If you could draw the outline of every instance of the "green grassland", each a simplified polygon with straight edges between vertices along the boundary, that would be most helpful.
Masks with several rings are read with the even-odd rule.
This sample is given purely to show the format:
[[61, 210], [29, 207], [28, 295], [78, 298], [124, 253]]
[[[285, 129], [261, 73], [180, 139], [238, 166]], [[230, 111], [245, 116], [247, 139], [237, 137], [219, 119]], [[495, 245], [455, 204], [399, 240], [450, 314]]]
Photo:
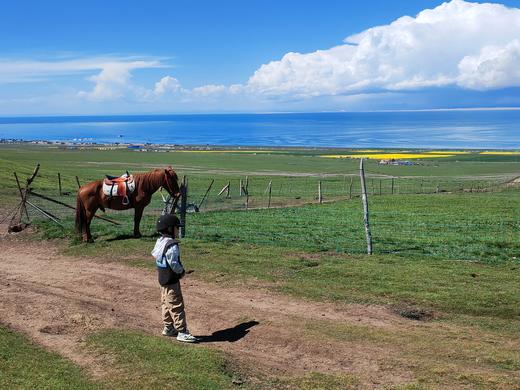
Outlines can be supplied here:
[[329, 375], [313, 374], [291, 378], [269, 377], [250, 371], [242, 373], [242, 368], [224, 354], [211, 349], [166, 342], [161, 338], [130, 331], [110, 330], [93, 333], [88, 337], [85, 349], [85, 353], [94, 353], [103, 364], [106, 370], [101, 377], [94, 378], [71, 362], [30, 342], [27, 338], [0, 325], [0, 389], [68, 389], [89, 390], [143, 388], [184, 389], [230, 389], [238, 386], [249, 389], [262, 388], [313, 388], [331, 385], [335, 388], [349, 388], [355, 381], [346, 377]]
[[[345, 303], [371, 303], [387, 305], [397, 311], [416, 310], [432, 313], [434, 320], [468, 327], [468, 334], [484, 334], [512, 340], [520, 338], [520, 187], [505, 184], [520, 174], [520, 156], [467, 154], [443, 159], [420, 160], [420, 166], [382, 166], [373, 161], [366, 162], [374, 255], [366, 256], [362, 208], [359, 196], [358, 160], [321, 158], [320, 154], [331, 154], [330, 150], [279, 150], [274, 153], [252, 153], [138, 152], [126, 150], [73, 150], [22, 145], [1, 145], [0, 150], [0, 195], [5, 203], [16, 202], [17, 192], [12, 176], [14, 170], [23, 178], [29, 176], [38, 161], [42, 166], [34, 187], [36, 191], [57, 197], [57, 173], [61, 172], [64, 189], [72, 194], [58, 198], [74, 205], [75, 175], [83, 182], [128, 170], [136, 172], [170, 164], [182, 175], [188, 175], [190, 202], [199, 203], [211, 179], [216, 181], [201, 213], [189, 213], [187, 217], [187, 235], [182, 244], [185, 264], [199, 278], [225, 285], [244, 285], [267, 289], [312, 300]], [[108, 248], [112, 254], [123, 248], [126, 256], [105, 261], [119, 261], [138, 267], [153, 267], [149, 252], [155, 239], [153, 226], [161, 207], [161, 197], [156, 195], [143, 222], [144, 238], [126, 239], [131, 232], [132, 214], [128, 212], [107, 212], [108, 216], [121, 222], [123, 226], [113, 226], [101, 221], [93, 222], [94, 245], [80, 244], [72, 233], [73, 219], [69, 210], [60, 214], [65, 230], [49, 222], [37, 221], [40, 239], [61, 239], [63, 251], [73, 255], [101, 258]], [[376, 342], [407, 345], [404, 339], [409, 336], [417, 342], [409, 356], [422, 356], [416, 368], [424, 371], [425, 384], [410, 388], [429, 388], [444, 373], [456, 383], [474, 388], [486, 388], [485, 379], [458, 376], [448, 365], [449, 356], [464, 352], [464, 362], [470, 365], [471, 348], [485, 348], [467, 341], [467, 334], [460, 334], [452, 346], [427, 344], [425, 335], [376, 335]], [[173, 353], [158, 341], [143, 335], [116, 332], [96, 335], [90, 339], [91, 347], [113, 356], [116, 369], [127, 373], [130, 384], [135, 373], [152, 373], [160, 381], [173, 375], [181, 389], [184, 382], [170, 372], [157, 372], [147, 360], [152, 354], [139, 355], [133, 345], [150, 344], [152, 349], [162, 351], [157, 355]], [[208, 355], [212, 362], [202, 362], [206, 374], [196, 380], [208, 388], [227, 387], [237, 373], [225, 365], [225, 357]], [[294, 382], [273, 381], [272, 386], [310, 388], [355, 388], [355, 379], [311, 375]], [[490, 350], [488, 367], [515, 374], [520, 366], [518, 354], [509, 347], [501, 351]], [[339, 340], [352, 332], [331, 324], [322, 323], [319, 331]], [[250, 210], [245, 210], [245, 197], [238, 194], [238, 181], [249, 176]], [[229, 200], [217, 194], [229, 181], [233, 185]], [[322, 180], [325, 204], [316, 201], [318, 180]], [[272, 180], [272, 208], [267, 209], [266, 185]], [[441, 364], [430, 360], [420, 349], [436, 351], [432, 356], [445, 361]], [[126, 363], [130, 355], [135, 358], [135, 364]], [[45, 203], [54, 212], [59, 213], [58, 208]]]
[[54, 353], [49, 352], [33, 344], [20, 335], [0, 326], [0, 389], [28, 389], [32, 388], [45, 389], [98, 389], [101, 387], [90, 381], [88, 376], [72, 363]]

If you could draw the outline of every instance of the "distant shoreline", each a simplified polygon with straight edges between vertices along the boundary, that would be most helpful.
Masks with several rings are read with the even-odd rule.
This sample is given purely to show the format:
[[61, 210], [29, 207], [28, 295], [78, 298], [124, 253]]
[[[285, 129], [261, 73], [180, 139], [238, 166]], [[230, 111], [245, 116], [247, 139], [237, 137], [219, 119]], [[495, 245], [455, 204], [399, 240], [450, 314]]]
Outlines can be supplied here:
[[451, 148], [447, 147], [443, 148], [407, 147], [339, 147], [311, 146], [307, 147], [299, 146], [273, 146], [265, 145], [261, 146], [257, 145], [209, 145], [154, 143], [108, 143], [98, 142], [37, 140], [5, 139], [0, 139], [0, 148], [4, 145], [20, 145], [50, 147], [54, 147], [72, 150], [82, 149], [117, 150], [115, 149], [149, 152], [186, 151], [263, 151], [269, 150], [276, 151], [300, 151], [339, 150], [362, 151], [369, 149], [377, 149], [383, 151], [394, 151], [398, 150], [417, 151], [434, 151], [442, 149], [444, 151], [464, 151], [468, 152], [497, 151], [520, 151], [520, 148]]

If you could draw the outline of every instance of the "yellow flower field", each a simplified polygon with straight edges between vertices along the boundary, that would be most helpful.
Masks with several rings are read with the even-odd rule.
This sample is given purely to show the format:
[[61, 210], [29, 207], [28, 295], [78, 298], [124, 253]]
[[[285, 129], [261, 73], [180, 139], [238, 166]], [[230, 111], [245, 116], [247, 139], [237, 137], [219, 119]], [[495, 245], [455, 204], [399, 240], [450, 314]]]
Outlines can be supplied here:
[[486, 155], [520, 155], [520, 151], [484, 151], [479, 154]]
[[415, 159], [436, 158], [440, 158], [451, 157], [455, 154], [444, 154], [412, 153], [372, 153], [370, 154], [358, 154], [336, 155], [323, 155], [320, 157], [331, 158], [352, 158], [383, 159], [401, 159], [399, 160], [408, 159]]

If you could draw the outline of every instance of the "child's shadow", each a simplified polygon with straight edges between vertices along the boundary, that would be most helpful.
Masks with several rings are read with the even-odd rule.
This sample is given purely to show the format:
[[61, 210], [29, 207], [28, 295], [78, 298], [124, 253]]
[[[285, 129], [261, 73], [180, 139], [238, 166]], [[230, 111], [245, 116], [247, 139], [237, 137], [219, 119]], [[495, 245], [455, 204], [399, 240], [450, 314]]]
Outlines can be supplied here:
[[206, 336], [197, 336], [200, 343], [219, 342], [235, 342], [246, 336], [249, 332], [249, 329], [259, 324], [259, 321], [249, 321], [237, 325], [231, 328], [221, 330], [214, 332], [210, 335]]

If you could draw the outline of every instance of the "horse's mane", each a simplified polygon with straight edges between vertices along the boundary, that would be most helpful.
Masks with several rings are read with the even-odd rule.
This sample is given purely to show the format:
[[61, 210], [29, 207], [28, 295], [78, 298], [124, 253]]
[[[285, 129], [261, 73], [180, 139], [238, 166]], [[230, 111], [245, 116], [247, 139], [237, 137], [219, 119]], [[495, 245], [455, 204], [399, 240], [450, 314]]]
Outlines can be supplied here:
[[144, 192], [152, 192], [156, 190], [163, 185], [164, 178], [163, 174], [165, 170], [159, 168], [148, 172], [139, 173], [133, 174], [136, 185], [140, 187]]

